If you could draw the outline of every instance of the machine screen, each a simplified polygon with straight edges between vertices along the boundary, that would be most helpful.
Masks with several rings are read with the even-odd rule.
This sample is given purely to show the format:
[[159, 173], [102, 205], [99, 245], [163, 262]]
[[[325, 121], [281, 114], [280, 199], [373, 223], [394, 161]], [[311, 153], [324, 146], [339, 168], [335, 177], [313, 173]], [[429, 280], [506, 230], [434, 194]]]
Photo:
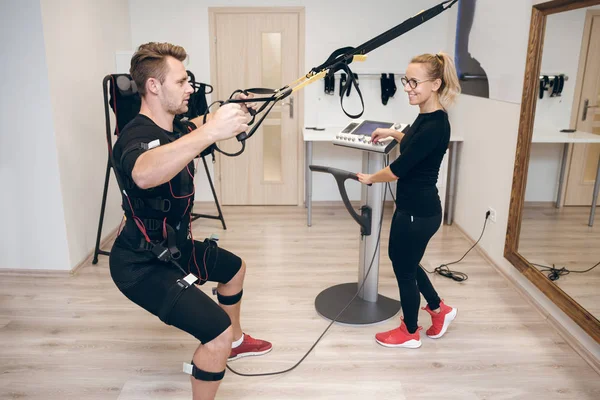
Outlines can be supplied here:
[[348, 133], [352, 131], [358, 124], [359, 123], [351, 123], [340, 133]]
[[371, 121], [367, 120], [362, 122], [360, 126], [352, 133], [358, 135], [365, 135], [370, 136], [376, 128], [390, 128], [395, 124], [387, 122]]

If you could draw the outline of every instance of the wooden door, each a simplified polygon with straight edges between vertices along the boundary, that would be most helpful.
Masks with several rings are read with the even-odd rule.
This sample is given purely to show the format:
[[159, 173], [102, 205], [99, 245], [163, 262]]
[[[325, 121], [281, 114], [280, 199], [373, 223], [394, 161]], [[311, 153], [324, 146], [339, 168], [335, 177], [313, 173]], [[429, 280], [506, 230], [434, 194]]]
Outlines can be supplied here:
[[[584, 32], [582, 57], [586, 58], [580, 61], [584, 68], [580, 75], [581, 85], [581, 95], [578, 99], [578, 105], [573, 108], [577, 111], [575, 128], [579, 131], [600, 134], [600, 12], [594, 11], [589, 14], [587, 28]], [[565, 205], [591, 205], [594, 185], [600, 157], [600, 144], [575, 144], [573, 147], [565, 195]]]
[[[272, 9], [209, 9], [211, 16], [212, 73], [216, 99], [227, 99], [234, 90], [261, 87], [277, 89], [299, 78], [300, 42], [299, 32], [301, 12]], [[261, 126], [247, 142], [244, 154], [236, 157], [218, 156], [216, 172], [221, 202], [226, 205], [297, 205], [299, 198], [299, 137], [300, 131], [299, 114], [299, 100], [296, 93], [275, 106]], [[230, 153], [238, 151], [242, 146], [235, 138], [219, 143], [219, 147]]]

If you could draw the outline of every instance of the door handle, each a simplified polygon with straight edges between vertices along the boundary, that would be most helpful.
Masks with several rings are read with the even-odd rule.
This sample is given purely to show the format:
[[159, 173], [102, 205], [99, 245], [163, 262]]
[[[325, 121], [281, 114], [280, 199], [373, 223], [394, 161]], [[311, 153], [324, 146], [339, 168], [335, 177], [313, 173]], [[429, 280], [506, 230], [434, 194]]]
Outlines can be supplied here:
[[282, 108], [284, 106], [289, 106], [289, 116], [292, 120], [294, 116], [294, 97], [290, 96], [289, 101], [281, 104]]
[[583, 110], [582, 121], [585, 121], [587, 118], [588, 109], [591, 108], [596, 108], [600, 107], [598, 105], [590, 106], [589, 103], [589, 99], [587, 99], [584, 101]]

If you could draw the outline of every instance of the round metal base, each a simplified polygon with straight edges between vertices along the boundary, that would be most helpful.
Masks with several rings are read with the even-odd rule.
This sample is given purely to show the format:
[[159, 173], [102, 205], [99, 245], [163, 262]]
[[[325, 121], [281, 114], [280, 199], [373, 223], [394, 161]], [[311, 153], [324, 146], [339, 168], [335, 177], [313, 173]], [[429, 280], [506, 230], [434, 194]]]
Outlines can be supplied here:
[[[394, 317], [400, 311], [400, 302], [378, 294], [378, 300], [375, 302], [369, 302], [364, 300], [357, 296], [347, 309], [340, 316], [336, 322], [351, 325], [364, 325], [378, 323]], [[321, 292], [315, 299], [315, 308], [320, 315], [332, 321], [338, 314], [348, 303], [356, 293], [358, 289], [358, 283], [345, 283], [328, 288]]]

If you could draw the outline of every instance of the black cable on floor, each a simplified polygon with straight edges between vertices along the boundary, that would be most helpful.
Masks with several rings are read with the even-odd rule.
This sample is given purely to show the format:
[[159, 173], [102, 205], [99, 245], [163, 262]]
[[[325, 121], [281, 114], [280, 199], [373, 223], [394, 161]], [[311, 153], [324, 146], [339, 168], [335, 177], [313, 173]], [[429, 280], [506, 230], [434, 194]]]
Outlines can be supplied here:
[[[462, 282], [468, 280], [468, 274], [457, 271], [453, 271], [447, 266], [458, 263], [463, 260], [466, 255], [478, 244], [484, 234], [487, 222], [490, 213], [491, 212], [487, 211], [482, 232], [479, 238], [476, 242], [459, 260], [445, 264], [441, 264], [440, 266], [435, 268], [433, 271], [429, 271], [420, 264], [419, 265], [423, 270], [430, 274], [434, 274], [436, 273], [440, 275], [458, 282]], [[388, 189], [395, 203], [395, 198], [392, 192], [391, 187], [389, 183], [387, 183]], [[388, 162], [389, 165], [389, 159]]]
[[[433, 271], [429, 271], [420, 264], [419, 265], [423, 270], [430, 274], [436, 273], [447, 278], [452, 279], [458, 282], [462, 282], [468, 280], [468, 274], [457, 271], [453, 271], [448, 268], [448, 264], [449, 265], [455, 264], [459, 262], [478, 244], [482, 237], [484, 233], [486, 225], [490, 212], [488, 211], [485, 217], [484, 226], [481, 234], [479, 238], [475, 244], [457, 261], [452, 262], [447, 264], [442, 264]], [[395, 198], [390, 185], [388, 181], [386, 184], [392, 198], [395, 202]], [[386, 165], [389, 165], [389, 155], [387, 159]]]
[[[329, 324], [322, 333], [305, 354], [298, 362], [291, 367], [283, 370], [273, 372], [248, 374], [239, 372], [233, 369], [227, 363], [226, 368], [233, 373], [240, 376], [252, 377], [278, 375], [289, 372], [293, 370], [303, 362], [317, 345], [331, 327], [338, 319], [356, 298], [364, 286], [371, 270], [380, 245], [381, 233], [385, 207], [382, 205], [379, 227], [378, 237], [371, 261], [362, 283], [355, 294], [346, 305]], [[384, 190], [383, 205], [385, 204], [386, 194]]]
[[462, 282], [468, 280], [468, 274], [456, 271], [452, 271], [448, 266], [454, 264], [456, 264], [463, 260], [468, 253], [479, 243], [485, 231], [487, 220], [490, 214], [489, 210], [486, 214], [484, 224], [481, 235], [475, 243], [471, 247], [459, 260], [445, 264], [442, 264], [431, 272], [426, 269], [421, 265], [420, 265], [426, 272], [431, 274], [436, 273], [440, 275], [458, 282]]
[[567, 275], [571, 273], [582, 273], [580, 274], [586, 273], [592, 270], [600, 264], [600, 261], [590, 268], [586, 270], [578, 271], [574, 270], [570, 270], [565, 267], [560, 268], [556, 268], [555, 264], [552, 265], [552, 267], [549, 266], [532, 263], [533, 266], [540, 267], [540, 272], [547, 272], [547, 277], [552, 281], [556, 281], [562, 276]]

